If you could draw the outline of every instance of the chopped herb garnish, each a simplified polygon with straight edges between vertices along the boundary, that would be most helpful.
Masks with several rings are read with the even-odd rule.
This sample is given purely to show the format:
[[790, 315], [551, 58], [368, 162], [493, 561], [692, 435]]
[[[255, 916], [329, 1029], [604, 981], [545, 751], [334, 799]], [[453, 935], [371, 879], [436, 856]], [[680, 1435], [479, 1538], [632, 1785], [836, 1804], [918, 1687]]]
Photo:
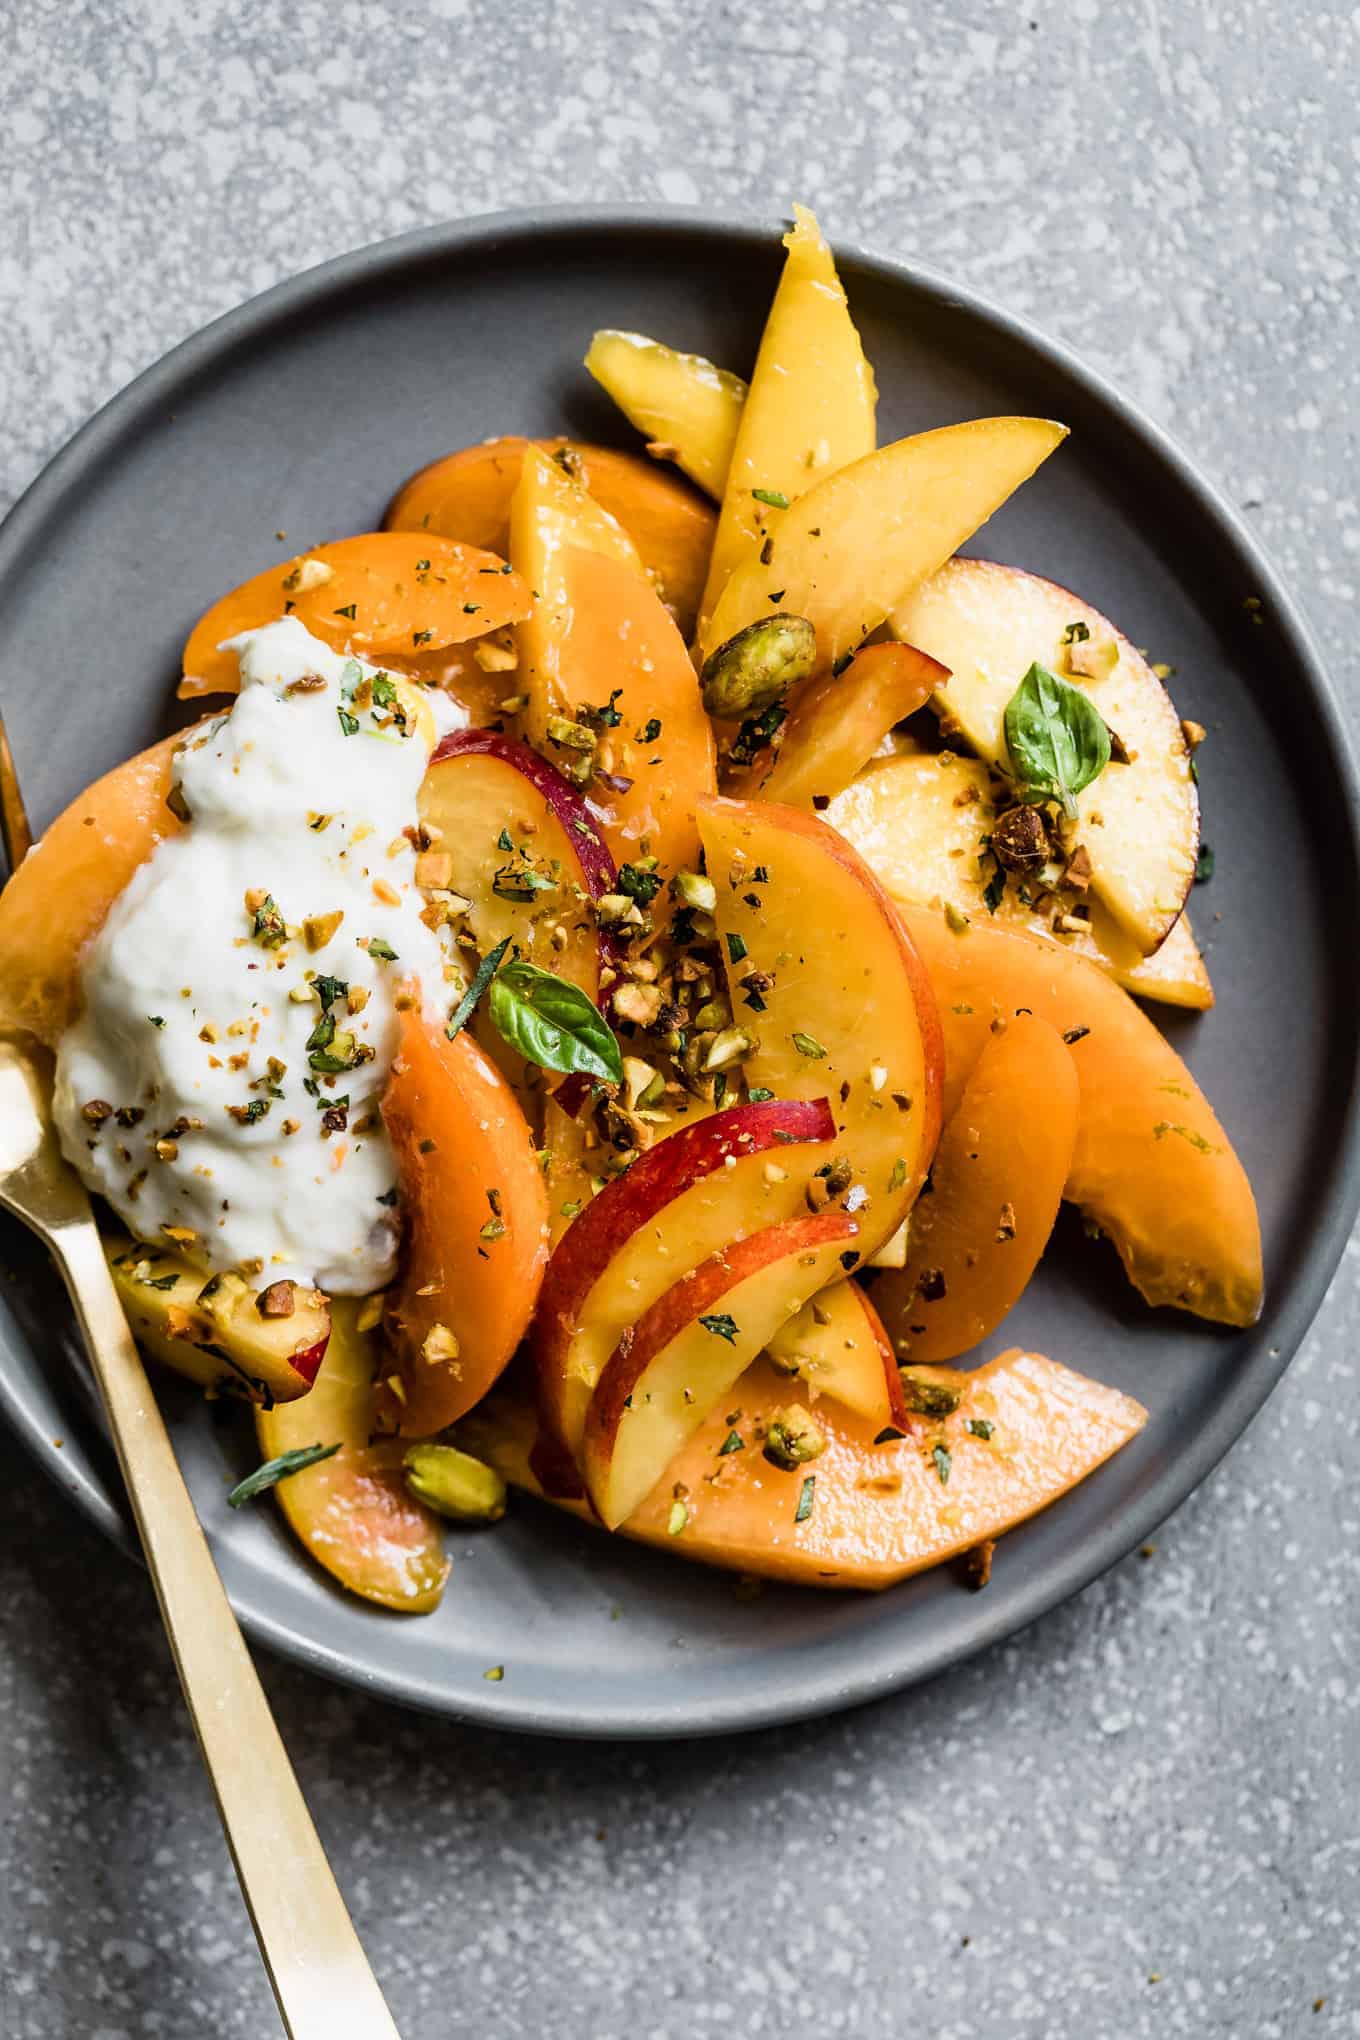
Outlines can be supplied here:
[[1090, 638], [1090, 629], [1084, 620], [1078, 620], [1068, 624], [1063, 633], [1062, 642], [1065, 646], [1080, 642], [1087, 642]]
[[[336, 1002], [346, 997], [349, 988], [347, 982], [330, 975], [320, 974], [312, 980], [312, 988], [324, 1013], [328, 1013], [330, 1006]], [[314, 1045], [309, 1041], [309, 1046]]]
[[638, 864], [626, 863], [618, 869], [617, 881], [618, 890], [644, 908], [650, 904], [660, 889], [663, 881], [659, 872]]
[[894, 1191], [902, 1187], [906, 1180], [907, 1174], [907, 1165], [904, 1158], [899, 1157], [895, 1160], [890, 1176], [889, 1188]]
[[378, 1195], [377, 1201], [384, 1206], [391, 1208], [398, 1204], [398, 1188], [394, 1186], [387, 1191]]
[[656, 741], [661, 736], [663, 725], [661, 719], [653, 716], [646, 723], [635, 735], [637, 741], [644, 744], [649, 744]]
[[463, 614], [474, 614], [479, 612], [482, 606], [478, 603], [472, 602], [465, 602], [463, 605]]
[[852, 650], [847, 650], [834, 661], [831, 669], [833, 678], [838, 678], [845, 672], [852, 662], [855, 655]]
[[873, 1440], [875, 1446], [902, 1440], [907, 1434], [894, 1426], [890, 1425], [885, 1427], [876, 1434]]
[[764, 1087], [757, 1086], [749, 1088], [748, 1095], [749, 1102], [757, 1104], [773, 1100], [775, 1093], [771, 1090]]
[[814, 1507], [816, 1475], [808, 1475], [803, 1480], [793, 1519], [795, 1524], [801, 1524], [810, 1518]]
[[1215, 854], [1211, 846], [1202, 842], [1199, 849], [1194, 876], [1194, 884], [1208, 883], [1215, 875]]
[[496, 840], [496, 847], [500, 850], [508, 853], [513, 852], [514, 847], [512, 839], [507, 828], [503, 827]]
[[158, 1029], [163, 1029], [166, 1024], [165, 1017], [156, 1015], [148, 1015], [147, 1017], [150, 1024]]
[[447, 1038], [454, 1039], [462, 1031], [495, 975], [510, 945], [511, 938], [507, 936], [483, 958], [464, 994], [451, 1014], [445, 1030]]
[[933, 1448], [932, 1457], [941, 1485], [947, 1485], [952, 1467], [952, 1455], [944, 1445], [938, 1444]]
[[229, 1506], [236, 1508], [271, 1488], [287, 1477], [333, 1456], [341, 1450], [341, 1443], [326, 1445], [318, 1443], [311, 1446], [290, 1450], [264, 1463], [235, 1486], [227, 1498]]
[[1064, 1032], [1062, 1038], [1066, 1044], [1073, 1045], [1088, 1036], [1092, 1030], [1087, 1026], [1083, 1025], [1074, 1027]]
[[752, 490], [753, 499], [767, 506], [782, 509], [788, 509], [788, 497], [779, 491], [757, 488]]
[[730, 1343], [735, 1343], [739, 1328], [732, 1316], [726, 1313], [713, 1313], [699, 1316], [698, 1321], [709, 1333]]
[[742, 936], [737, 933], [729, 933], [726, 938], [730, 962], [734, 965], [744, 960], [748, 954], [747, 944]]
[[348, 737], [358, 733], [360, 726], [358, 718], [342, 706], [337, 706], [337, 716], [343, 733]]
[[736, 1430], [731, 1429], [718, 1449], [718, 1456], [726, 1456], [744, 1449], [745, 1442]]
[[180, 1278], [177, 1273], [172, 1273], [159, 1277], [142, 1277], [142, 1286], [147, 1286], [159, 1291], [169, 1291], [175, 1288]]
[[253, 938], [266, 948], [279, 947], [286, 939], [287, 932], [283, 917], [271, 894], [265, 894], [254, 913], [252, 928]]
[[622, 695], [624, 689], [618, 688], [611, 691], [607, 705], [600, 707], [583, 704], [579, 712], [582, 720], [588, 720], [607, 728], [619, 727], [623, 718], [614, 705]]
[[995, 869], [988, 880], [983, 893], [984, 902], [989, 912], [995, 915], [1004, 897], [1006, 882], [1006, 871], [1004, 866], [997, 860]]
[[372, 696], [375, 703], [381, 707], [388, 708], [396, 706], [398, 699], [395, 683], [386, 673], [379, 673], [374, 677], [372, 685]]
[[990, 1440], [993, 1434], [994, 1426], [991, 1421], [983, 1418], [968, 1418], [966, 1422], [966, 1428], [969, 1433], [984, 1440]]
[[811, 1059], [819, 1059], [825, 1057], [826, 1051], [823, 1046], [808, 1034], [795, 1030], [792, 1035], [793, 1044], [800, 1054]]
[[352, 602], [347, 605], [340, 606], [333, 611], [334, 615], [351, 620], [355, 620], [357, 616], [357, 603]]

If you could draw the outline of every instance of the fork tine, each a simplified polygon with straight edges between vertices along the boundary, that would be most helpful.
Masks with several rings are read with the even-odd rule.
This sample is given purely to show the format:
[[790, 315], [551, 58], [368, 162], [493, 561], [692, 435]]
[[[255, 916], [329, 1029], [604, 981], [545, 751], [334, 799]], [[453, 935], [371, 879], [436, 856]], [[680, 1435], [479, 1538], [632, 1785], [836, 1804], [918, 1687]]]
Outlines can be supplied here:
[[0, 713], [0, 834], [11, 874], [16, 870], [32, 845], [33, 839], [3, 718]]

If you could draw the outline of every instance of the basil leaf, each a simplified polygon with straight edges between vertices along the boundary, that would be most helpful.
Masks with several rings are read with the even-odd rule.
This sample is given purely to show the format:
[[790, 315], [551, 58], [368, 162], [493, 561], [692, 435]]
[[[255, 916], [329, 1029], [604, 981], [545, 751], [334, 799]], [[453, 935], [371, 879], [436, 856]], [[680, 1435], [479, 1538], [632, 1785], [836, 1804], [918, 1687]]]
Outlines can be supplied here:
[[489, 997], [490, 1017], [505, 1040], [541, 1068], [569, 1074], [586, 1074], [615, 1083], [622, 1083], [622, 1059], [619, 1044], [600, 1012], [576, 985], [523, 960], [508, 963], [491, 982]]
[[1024, 801], [1034, 804], [1056, 800], [1069, 820], [1078, 815], [1076, 796], [1098, 777], [1110, 760], [1110, 735], [1101, 715], [1082, 691], [1037, 663], [1031, 666], [1005, 709], [1004, 730], [1015, 781]]
[[230, 1507], [237, 1508], [287, 1477], [332, 1456], [341, 1450], [341, 1444], [317, 1445], [289, 1450], [263, 1464], [241, 1481], [227, 1497]]

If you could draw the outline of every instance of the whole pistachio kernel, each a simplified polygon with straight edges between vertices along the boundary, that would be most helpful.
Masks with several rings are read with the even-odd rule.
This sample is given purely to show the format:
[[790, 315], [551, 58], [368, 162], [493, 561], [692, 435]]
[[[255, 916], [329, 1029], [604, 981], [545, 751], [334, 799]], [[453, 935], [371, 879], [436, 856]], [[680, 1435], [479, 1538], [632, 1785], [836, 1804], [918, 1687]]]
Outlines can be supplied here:
[[906, 1409], [917, 1414], [940, 1417], [952, 1414], [959, 1408], [962, 1398], [962, 1390], [917, 1372], [909, 1367], [899, 1367], [898, 1373]]
[[718, 648], [706, 660], [700, 676], [705, 711], [722, 720], [742, 720], [779, 704], [794, 685], [807, 678], [815, 668], [817, 652], [815, 627], [805, 618], [782, 612], [749, 624]]
[[793, 1470], [820, 1457], [826, 1448], [827, 1440], [807, 1409], [799, 1404], [781, 1407], [771, 1416], [762, 1454], [771, 1463], [784, 1470]]
[[494, 1468], [453, 1446], [419, 1442], [406, 1452], [403, 1463], [406, 1484], [411, 1493], [428, 1507], [453, 1520], [463, 1522], [497, 1522], [506, 1512], [506, 1484]]

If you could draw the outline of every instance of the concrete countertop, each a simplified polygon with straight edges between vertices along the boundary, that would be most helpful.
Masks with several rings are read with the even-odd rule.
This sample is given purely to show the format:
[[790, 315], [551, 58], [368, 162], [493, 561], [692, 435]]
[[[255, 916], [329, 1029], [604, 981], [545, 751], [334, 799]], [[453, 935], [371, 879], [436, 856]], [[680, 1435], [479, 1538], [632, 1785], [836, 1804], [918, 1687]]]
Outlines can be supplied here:
[[[552, 199], [672, 200], [774, 215], [801, 197], [836, 235], [946, 270], [1068, 341], [1164, 423], [1248, 515], [1303, 601], [1354, 715], [1360, 535], [1356, 304], [1360, 18], [1353, 11], [1131, 0], [701, 5], [469, 1], [10, 0], [0, 30], [6, 197], [0, 221], [0, 507], [5, 507], [87, 414], [173, 342], [272, 281], [342, 249], [447, 216]], [[466, 2034], [674, 2040], [712, 2033], [1029, 2040], [1360, 2033], [1356, 1446], [1360, 1263], [1353, 1246], [1312, 1335], [1251, 1433], [1147, 1550], [1015, 1641], [942, 1681], [841, 1720], [746, 1740], [624, 1750], [525, 1743], [410, 1716], [267, 1662], [263, 1674], [337, 1870], [407, 2040]], [[11, 2040], [267, 2035], [274, 2019], [145, 1580], [74, 1515], [6, 1437], [0, 1441], [0, 2027]]]

